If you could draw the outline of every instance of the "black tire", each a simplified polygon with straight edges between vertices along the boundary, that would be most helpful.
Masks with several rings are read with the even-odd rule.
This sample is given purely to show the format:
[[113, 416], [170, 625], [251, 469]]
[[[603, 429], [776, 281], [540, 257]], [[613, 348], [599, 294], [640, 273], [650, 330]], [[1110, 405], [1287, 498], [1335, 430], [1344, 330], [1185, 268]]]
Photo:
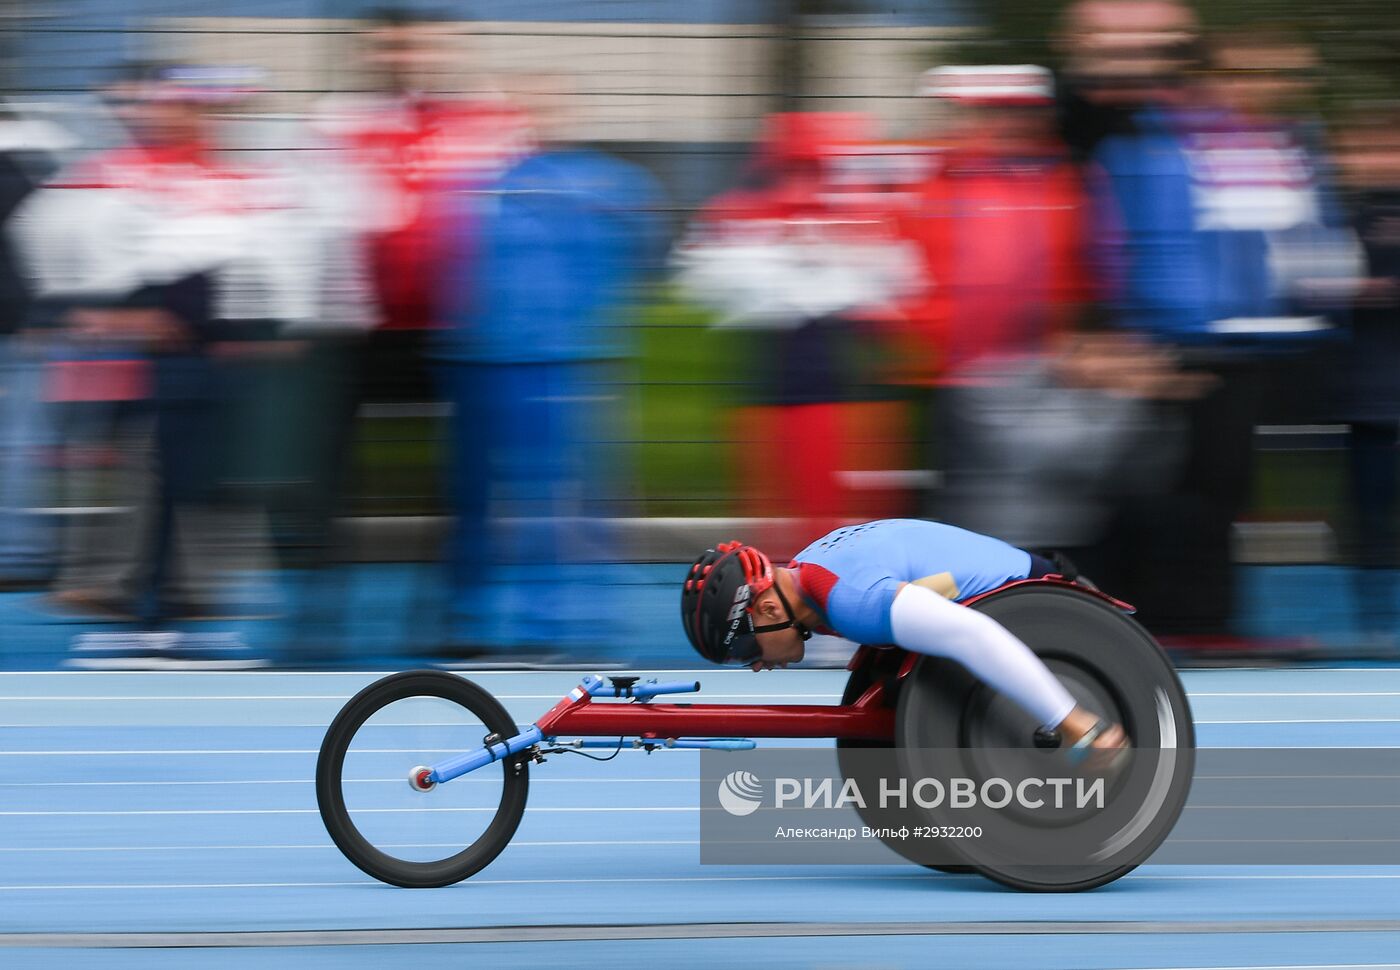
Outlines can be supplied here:
[[[392, 703], [413, 698], [437, 698], [456, 704], [480, 720], [483, 734], [492, 733], [508, 739], [519, 731], [504, 707], [482, 688], [456, 675], [436, 670], [416, 670], [390, 675], [364, 688], [350, 700], [331, 723], [321, 747], [316, 770], [316, 789], [320, 814], [334, 843], [354, 865], [380, 881], [406, 888], [437, 888], [457, 883], [487, 866], [509, 843], [523, 815], [528, 791], [528, 759], [522, 753], [477, 771], [501, 773], [500, 802], [490, 823], [478, 837], [448, 858], [426, 862], [416, 862], [394, 857], [374, 845], [362, 834], [348, 810], [342, 780], [346, 754], [356, 734], [370, 717]], [[402, 764], [405, 788], [413, 764]]]
[[[1082, 705], [1124, 726], [1135, 749], [1129, 767], [1107, 784], [1107, 807], [1097, 810], [1032, 811], [1015, 807], [994, 814], [994, 835], [957, 842], [968, 862], [993, 881], [1024, 891], [1066, 892], [1092, 889], [1120, 878], [1147, 858], [1170, 833], [1188, 797], [1194, 763], [1194, 731], [1187, 698], [1173, 666], [1152, 637], [1130, 617], [1091, 593], [1056, 586], [1021, 586], [990, 596], [971, 607], [993, 618], [1024, 641], [1062, 680]], [[1036, 732], [1030, 716], [952, 661], [924, 656], [902, 686], [896, 717], [897, 754], [904, 777], [988, 779], [1067, 765], [1061, 753]], [[1025, 862], [1026, 858], [1045, 859], [1045, 847], [1094, 846], [1098, 851], [1074, 858], [1098, 861]], [[968, 822], [968, 814], [944, 807], [920, 810], [929, 825], [954, 826]]]
[[[888, 675], [886, 703], [893, 707], [899, 687], [890, 664], [882, 663], [882, 657], [852, 670], [841, 697], [841, 705], [853, 704], [873, 683], [878, 676]], [[857, 750], [868, 751], [872, 749], [891, 750], [887, 774], [897, 770], [893, 756], [894, 743], [838, 738], [836, 742], [838, 764], [844, 777], [853, 777], [857, 772], [846, 752]], [[863, 823], [873, 828], [882, 829], [890, 827], [891, 818], [887, 809], [882, 815], [864, 807], [857, 807], [856, 811]], [[975, 867], [967, 865], [933, 864], [909, 859], [913, 862], [935, 871], [947, 874], [966, 874], [977, 872]], [[909, 858], [903, 841], [882, 839], [888, 847], [905, 858]], [[891, 652], [895, 659], [902, 660], [903, 653]]]

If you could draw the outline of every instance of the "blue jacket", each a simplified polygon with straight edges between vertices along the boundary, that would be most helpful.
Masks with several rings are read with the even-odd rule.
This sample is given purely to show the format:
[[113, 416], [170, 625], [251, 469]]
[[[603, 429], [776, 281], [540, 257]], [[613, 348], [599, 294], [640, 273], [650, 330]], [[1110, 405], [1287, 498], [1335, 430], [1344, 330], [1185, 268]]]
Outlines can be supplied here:
[[[1298, 334], [1221, 334], [1210, 329], [1213, 321], [1314, 316], [1328, 308], [1303, 304], [1274, 273], [1275, 253], [1283, 246], [1301, 252], [1337, 245], [1338, 213], [1326, 191], [1315, 159], [1301, 142], [1277, 157], [1294, 163], [1306, 156], [1308, 175], [1290, 174], [1296, 185], [1312, 184], [1315, 208], [1312, 222], [1272, 230], [1223, 226], [1207, 210], [1212, 184], [1206, 140], [1213, 137], [1224, 150], [1215, 157], [1229, 159], [1230, 138], [1270, 137], [1270, 132], [1232, 131], [1222, 115], [1173, 113], [1151, 110], [1137, 116], [1137, 133], [1110, 136], [1101, 142], [1094, 159], [1105, 177], [1106, 203], [1120, 218], [1123, 249], [1118, 307], [1123, 324], [1169, 341], [1187, 343], [1298, 340]], [[1228, 187], [1232, 173], [1226, 170], [1218, 186]], [[1267, 186], [1269, 173], [1262, 172], [1259, 180]]]
[[449, 270], [445, 296], [447, 329], [441, 334], [440, 352], [446, 359], [479, 363], [527, 363], [596, 360], [620, 355], [625, 349], [619, 316], [629, 287], [640, 279], [646, 258], [659, 250], [658, 220], [659, 196], [652, 179], [640, 168], [596, 151], [564, 149], [541, 152], [521, 161], [483, 191], [466, 194], [462, 218], [456, 219], [455, 264]]

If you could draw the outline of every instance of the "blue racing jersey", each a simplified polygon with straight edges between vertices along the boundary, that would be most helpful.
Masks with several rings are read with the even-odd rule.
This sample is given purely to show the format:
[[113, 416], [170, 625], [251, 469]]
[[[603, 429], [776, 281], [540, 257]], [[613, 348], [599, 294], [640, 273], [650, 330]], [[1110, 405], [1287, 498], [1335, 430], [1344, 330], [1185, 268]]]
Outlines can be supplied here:
[[826, 630], [857, 642], [875, 645], [892, 644], [891, 607], [902, 582], [923, 585], [954, 601], [961, 601], [1031, 575], [1032, 555], [1000, 540], [945, 524], [911, 519], [885, 519], [833, 530], [798, 553], [792, 561], [804, 599], [824, 617]]

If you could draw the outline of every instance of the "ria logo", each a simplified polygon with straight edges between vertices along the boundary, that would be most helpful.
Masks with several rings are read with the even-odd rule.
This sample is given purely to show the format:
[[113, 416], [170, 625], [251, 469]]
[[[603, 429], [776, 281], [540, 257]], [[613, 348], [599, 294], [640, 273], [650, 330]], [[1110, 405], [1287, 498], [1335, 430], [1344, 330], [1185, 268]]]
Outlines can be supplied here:
[[741, 817], [751, 814], [760, 807], [762, 796], [762, 785], [758, 777], [748, 771], [736, 770], [727, 775], [720, 783], [718, 789], [718, 799], [722, 808], [731, 815]]

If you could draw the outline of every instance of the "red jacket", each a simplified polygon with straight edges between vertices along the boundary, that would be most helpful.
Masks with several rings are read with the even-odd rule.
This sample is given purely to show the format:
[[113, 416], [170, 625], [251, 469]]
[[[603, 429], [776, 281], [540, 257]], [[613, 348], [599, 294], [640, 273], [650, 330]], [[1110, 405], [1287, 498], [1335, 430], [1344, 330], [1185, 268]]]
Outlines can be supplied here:
[[906, 235], [920, 247], [927, 287], [905, 310], [925, 357], [923, 372], [946, 374], [985, 356], [1036, 353], [1069, 321], [1068, 307], [1089, 297], [1088, 272], [1085, 260], [1089, 211], [1079, 173], [1067, 158], [1055, 155], [1021, 159], [987, 156], [966, 149], [946, 152], [943, 163], [925, 182], [904, 222]]
[[502, 101], [463, 101], [423, 98], [373, 101], [352, 108], [354, 116], [337, 126], [356, 166], [367, 172], [380, 198], [374, 201], [383, 217], [369, 238], [369, 261], [386, 329], [421, 329], [437, 325], [436, 311], [447, 240], [451, 235], [446, 224], [462, 207], [453, 205], [449, 190], [479, 185], [493, 178], [522, 153], [528, 141], [523, 116]]

